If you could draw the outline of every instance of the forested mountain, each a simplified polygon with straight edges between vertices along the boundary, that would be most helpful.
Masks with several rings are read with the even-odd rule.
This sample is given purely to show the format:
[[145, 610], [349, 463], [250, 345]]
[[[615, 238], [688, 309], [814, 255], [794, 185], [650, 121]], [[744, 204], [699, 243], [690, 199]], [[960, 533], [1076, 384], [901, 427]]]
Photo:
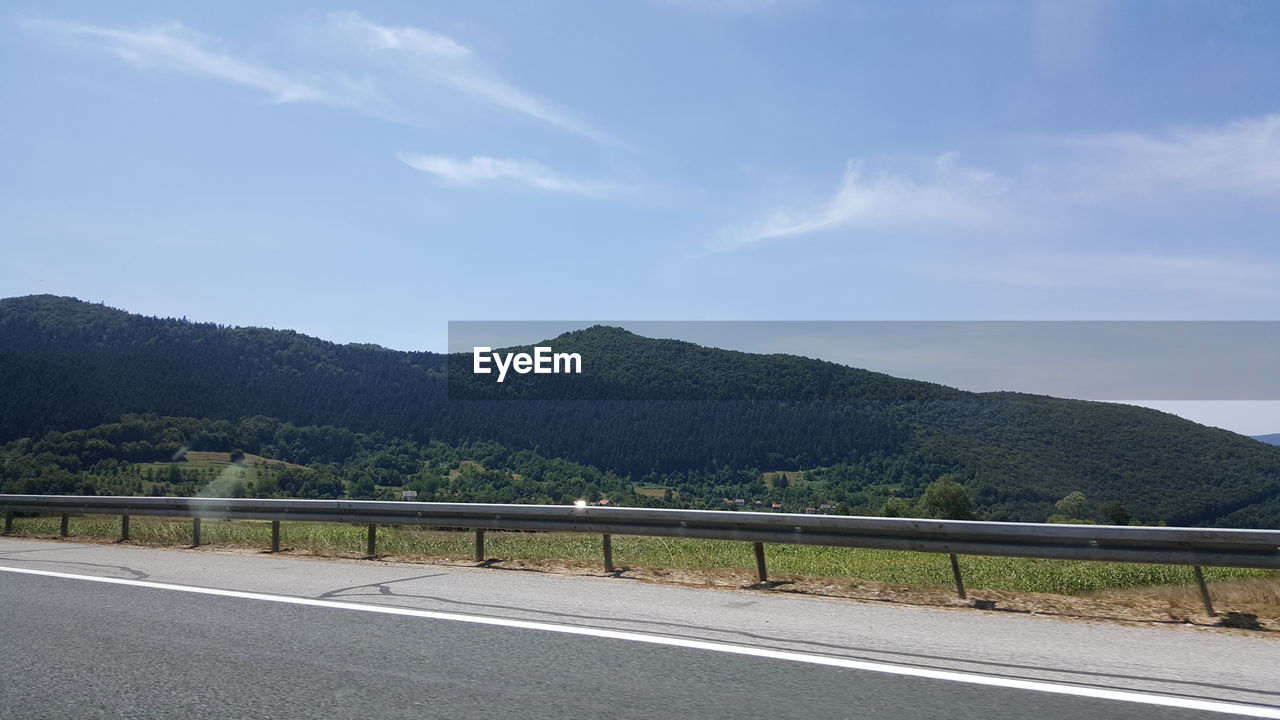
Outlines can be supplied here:
[[1280, 433], [1269, 434], [1257, 436], [1253, 436], [1254, 439], [1267, 444], [1274, 445], [1280, 445]]
[[0, 300], [0, 440], [43, 439], [49, 431], [86, 430], [133, 413], [229, 421], [263, 415], [291, 427], [328, 426], [381, 438], [462, 448], [485, 442], [576, 462], [633, 481], [674, 489], [672, 502], [698, 506], [740, 498], [752, 503], [782, 495], [857, 512], [879, 512], [890, 501], [916, 498], [939, 476], [954, 475], [973, 497], [980, 517], [1038, 521], [1062, 512], [1060, 501], [1076, 492], [1086, 497], [1091, 520], [1101, 504], [1121, 503], [1136, 520], [1175, 524], [1280, 525], [1280, 449], [1145, 408], [1008, 393], [975, 394], [795, 356], [746, 354], [642, 337], [614, 328], [595, 327], [550, 340], [556, 351], [579, 352], [585, 365], [583, 376], [512, 376], [501, 386], [469, 374], [470, 357], [395, 351], [367, 345], [337, 345], [291, 332], [148, 318], [68, 298], [33, 296]]

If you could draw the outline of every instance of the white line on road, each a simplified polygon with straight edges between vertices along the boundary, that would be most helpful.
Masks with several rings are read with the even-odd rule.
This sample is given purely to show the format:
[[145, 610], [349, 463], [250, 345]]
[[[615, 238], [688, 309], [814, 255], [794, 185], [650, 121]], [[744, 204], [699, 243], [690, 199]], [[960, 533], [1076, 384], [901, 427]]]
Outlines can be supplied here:
[[1235, 703], [993, 676], [950, 670], [927, 669], [797, 652], [599, 628], [356, 603], [116, 578], [80, 575], [60, 572], [0, 566], [0, 571], [33, 575], [289, 604], [497, 626], [597, 637], [844, 668], [848, 669], [1050, 693], [1280, 720], [1280, 708]]

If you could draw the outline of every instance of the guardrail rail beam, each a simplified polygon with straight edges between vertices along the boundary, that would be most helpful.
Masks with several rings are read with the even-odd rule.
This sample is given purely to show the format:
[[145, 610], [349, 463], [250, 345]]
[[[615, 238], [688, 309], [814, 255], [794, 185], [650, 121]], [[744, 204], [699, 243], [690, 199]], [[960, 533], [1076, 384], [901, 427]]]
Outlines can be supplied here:
[[764, 544], [778, 543], [939, 553], [949, 555], [958, 595], [966, 597], [958, 556], [969, 555], [1160, 564], [1191, 566], [1207, 613], [1215, 614], [1201, 567], [1226, 567], [1280, 570], [1280, 530], [1076, 525], [843, 516], [801, 515], [774, 513], [610, 507], [283, 499], [30, 495], [0, 494], [0, 511], [5, 513], [5, 533], [12, 532], [15, 513], [61, 515], [60, 536], [68, 536], [70, 514], [121, 514], [121, 537], [128, 538], [128, 519], [134, 515], [191, 519], [193, 548], [201, 545], [201, 518], [272, 521], [272, 551], [279, 551], [279, 521], [365, 524], [368, 528], [368, 557], [376, 557], [376, 525], [408, 525], [472, 529], [475, 534], [475, 562], [486, 563], [484, 542], [487, 529], [601, 534], [606, 569], [612, 571], [612, 536], [627, 535], [738, 541], [752, 543], [759, 583], [768, 583]]

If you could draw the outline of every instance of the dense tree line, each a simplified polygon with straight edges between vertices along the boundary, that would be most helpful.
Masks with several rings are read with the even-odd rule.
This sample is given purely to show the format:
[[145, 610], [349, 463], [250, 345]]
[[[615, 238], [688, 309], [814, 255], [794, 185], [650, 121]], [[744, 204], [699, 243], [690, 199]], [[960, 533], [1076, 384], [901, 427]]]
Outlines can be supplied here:
[[[258, 415], [238, 421], [130, 415], [118, 422], [70, 432], [52, 431], [39, 438], [23, 438], [0, 446], [0, 492], [32, 494], [129, 494], [378, 499], [398, 499], [402, 490], [417, 490], [419, 500], [470, 502], [568, 503], [580, 499], [634, 505], [645, 504], [626, 479], [573, 461], [547, 458], [529, 450], [512, 450], [490, 441], [461, 446], [418, 442], [332, 427], [301, 427]], [[257, 456], [253, 463], [234, 463], [218, 469], [186, 459], [193, 452], [227, 453], [231, 458]]]
[[[513, 450], [491, 441], [462, 446], [417, 442], [328, 426], [299, 426], [259, 415], [235, 421], [130, 415], [118, 422], [70, 432], [52, 431], [39, 438], [23, 438], [0, 446], [0, 492], [31, 494], [137, 494], [185, 496], [398, 499], [402, 491], [413, 490], [421, 501], [563, 504], [579, 500], [636, 506], [707, 509], [866, 514], [964, 519], [992, 516], [991, 508], [976, 508], [972, 490], [950, 473], [921, 485], [919, 497], [903, 494], [901, 485], [885, 484], [871, 467], [844, 464], [794, 473], [766, 472], [753, 468], [646, 475], [638, 486], [667, 488], [663, 494], [639, 493], [630, 479], [565, 459], [548, 458], [529, 450]], [[1114, 501], [1097, 507], [1076, 490], [1054, 504], [1058, 512], [1049, 521], [1130, 523], [1128, 508]], [[215, 464], [201, 453], [225, 453], [226, 459]]]

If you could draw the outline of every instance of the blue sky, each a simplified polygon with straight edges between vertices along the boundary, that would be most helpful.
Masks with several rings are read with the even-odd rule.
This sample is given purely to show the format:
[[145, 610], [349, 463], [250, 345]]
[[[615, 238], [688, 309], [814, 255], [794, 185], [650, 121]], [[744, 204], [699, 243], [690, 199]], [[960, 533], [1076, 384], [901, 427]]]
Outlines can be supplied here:
[[61, 293], [148, 314], [294, 329], [329, 339], [442, 351], [448, 320], [605, 318], [682, 320], [1029, 319], [1278, 319], [1280, 304], [1280, 7], [1275, 2], [823, 2], [819, 0], [637, 0], [633, 2], [413, 3], [6, 3], [0, 23], [0, 294]]

